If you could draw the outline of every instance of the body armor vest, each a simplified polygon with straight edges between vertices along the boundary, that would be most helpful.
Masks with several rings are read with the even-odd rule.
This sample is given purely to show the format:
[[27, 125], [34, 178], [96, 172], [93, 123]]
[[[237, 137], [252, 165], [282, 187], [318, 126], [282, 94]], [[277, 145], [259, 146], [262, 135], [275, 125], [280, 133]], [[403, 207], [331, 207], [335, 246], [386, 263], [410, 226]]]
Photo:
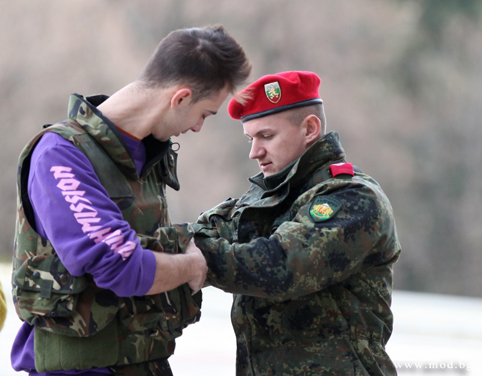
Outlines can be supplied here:
[[53, 132], [70, 141], [87, 156], [102, 184], [122, 212], [123, 217], [137, 233], [142, 246], [157, 251], [176, 253], [183, 251], [190, 234], [185, 234], [186, 238], [167, 245], [145, 240], [153, 236], [158, 227], [170, 225], [165, 196], [166, 183], [175, 188], [179, 188], [176, 175], [176, 154], [170, 147], [162, 160], [144, 170], [140, 179], [115, 162], [94, 137], [73, 119], [50, 127], [39, 133], [25, 148], [20, 155], [17, 188], [18, 207], [12, 278], [14, 304], [19, 317], [35, 327], [35, 358], [37, 372], [61, 369], [84, 369], [138, 363], [167, 357], [174, 352], [174, 339], [182, 334], [182, 329], [200, 319], [201, 293], [196, 294], [193, 298], [187, 284], [166, 293], [148, 296], [123, 298], [116, 296], [112, 291], [98, 288], [90, 275], [73, 277], [59, 259], [50, 242], [35, 232], [33, 211], [28, 197], [27, 186], [31, 155], [36, 143], [45, 132]]

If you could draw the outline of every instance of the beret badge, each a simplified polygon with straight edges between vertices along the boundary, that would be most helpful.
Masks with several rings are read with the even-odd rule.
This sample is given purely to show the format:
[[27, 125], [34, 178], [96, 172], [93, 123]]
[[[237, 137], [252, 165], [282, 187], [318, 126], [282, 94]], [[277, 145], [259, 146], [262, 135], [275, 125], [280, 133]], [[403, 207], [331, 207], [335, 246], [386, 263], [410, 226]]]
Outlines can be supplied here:
[[279, 102], [281, 98], [281, 89], [278, 82], [276, 81], [264, 85], [265, 93], [267, 98], [270, 102], [275, 104]]

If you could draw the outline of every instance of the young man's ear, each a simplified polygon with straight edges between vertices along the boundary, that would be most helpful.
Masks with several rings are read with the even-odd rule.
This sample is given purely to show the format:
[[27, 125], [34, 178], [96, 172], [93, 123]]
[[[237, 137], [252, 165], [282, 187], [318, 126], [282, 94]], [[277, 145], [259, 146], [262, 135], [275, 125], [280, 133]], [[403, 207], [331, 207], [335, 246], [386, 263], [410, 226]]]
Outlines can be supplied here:
[[173, 96], [171, 98], [171, 108], [174, 109], [189, 103], [191, 98], [192, 98], [192, 92], [191, 88], [183, 87], [174, 92]]
[[321, 120], [315, 115], [310, 115], [305, 118], [303, 122], [303, 126], [305, 127], [305, 136], [306, 144], [311, 144], [315, 142], [315, 141], [319, 139], [321, 131]]

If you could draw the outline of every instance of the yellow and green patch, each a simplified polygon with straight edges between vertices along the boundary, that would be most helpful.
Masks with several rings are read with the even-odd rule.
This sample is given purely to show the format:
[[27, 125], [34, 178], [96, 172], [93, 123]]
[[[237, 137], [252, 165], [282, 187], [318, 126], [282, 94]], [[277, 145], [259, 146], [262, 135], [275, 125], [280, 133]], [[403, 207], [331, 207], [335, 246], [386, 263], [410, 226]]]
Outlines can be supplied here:
[[309, 212], [312, 219], [316, 222], [320, 222], [325, 221], [333, 217], [338, 211], [342, 207], [342, 203], [338, 200], [334, 198], [330, 197], [322, 196], [317, 196], [310, 206]]

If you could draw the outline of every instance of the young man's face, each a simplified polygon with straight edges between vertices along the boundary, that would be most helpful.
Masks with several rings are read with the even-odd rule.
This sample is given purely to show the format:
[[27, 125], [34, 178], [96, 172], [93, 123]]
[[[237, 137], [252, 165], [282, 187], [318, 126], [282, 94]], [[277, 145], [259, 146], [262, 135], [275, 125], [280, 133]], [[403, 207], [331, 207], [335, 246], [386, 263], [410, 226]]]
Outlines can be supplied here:
[[229, 89], [224, 89], [205, 99], [201, 99], [193, 104], [190, 104], [182, 108], [176, 112], [174, 121], [170, 123], [171, 129], [171, 136], [178, 136], [187, 132], [190, 130], [194, 132], [199, 132], [202, 128], [204, 121], [208, 116], [216, 114], [222, 104], [226, 99], [229, 93]]
[[258, 161], [259, 166], [265, 177], [278, 173], [302, 155], [308, 149], [308, 143], [306, 135], [306, 128], [300, 125], [294, 125], [281, 113], [251, 120], [243, 123], [244, 133], [252, 143], [249, 157]]

